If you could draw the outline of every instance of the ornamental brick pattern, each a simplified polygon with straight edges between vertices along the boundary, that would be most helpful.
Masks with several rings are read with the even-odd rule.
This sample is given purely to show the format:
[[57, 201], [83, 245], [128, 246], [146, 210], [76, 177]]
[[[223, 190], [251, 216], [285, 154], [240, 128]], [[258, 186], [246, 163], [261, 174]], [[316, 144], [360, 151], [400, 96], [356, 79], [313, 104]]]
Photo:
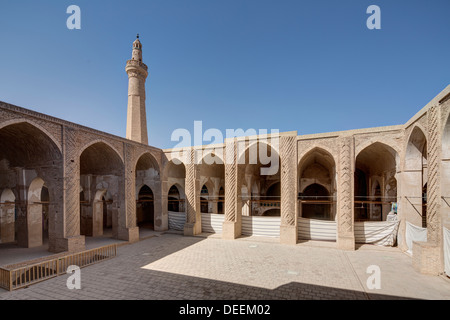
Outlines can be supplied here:
[[77, 130], [72, 129], [65, 126], [63, 131], [64, 143], [64, 195], [65, 237], [72, 237], [80, 234], [80, 206], [79, 202], [80, 192], [79, 188], [80, 186], [80, 161], [78, 155]]
[[197, 198], [196, 196], [197, 192], [196, 187], [197, 171], [197, 167], [195, 163], [195, 150], [189, 150], [187, 162], [185, 166], [186, 168], [185, 191], [187, 204], [186, 202], [187, 223], [196, 223], [196, 212], [201, 209], [197, 205]]
[[429, 109], [428, 116], [428, 135], [429, 139], [428, 146], [428, 178], [427, 201], [427, 240], [430, 242], [437, 243], [441, 241], [441, 225], [439, 213], [440, 211], [441, 196], [440, 183], [440, 158], [441, 149], [440, 140], [439, 109], [437, 106], [433, 106]]
[[339, 156], [339, 164], [340, 170], [339, 174], [338, 195], [338, 234], [343, 235], [353, 235], [353, 189], [352, 151], [352, 137], [344, 137], [339, 142], [340, 151]]
[[288, 226], [295, 226], [296, 203], [297, 199], [296, 194], [297, 177], [296, 136], [292, 136], [288, 137], [280, 137], [281, 146], [280, 150], [281, 166], [280, 170], [281, 180], [281, 224]]
[[234, 222], [236, 219], [236, 203], [238, 199], [237, 186], [238, 175], [237, 168], [238, 170], [237, 159], [237, 144], [233, 141], [227, 141], [225, 149], [226, 154], [225, 161], [225, 221], [229, 221]]
[[126, 213], [126, 227], [136, 227], [136, 205], [135, 174], [135, 169], [134, 165], [136, 161], [135, 156], [135, 149], [131, 146], [124, 144], [125, 156], [125, 191]]

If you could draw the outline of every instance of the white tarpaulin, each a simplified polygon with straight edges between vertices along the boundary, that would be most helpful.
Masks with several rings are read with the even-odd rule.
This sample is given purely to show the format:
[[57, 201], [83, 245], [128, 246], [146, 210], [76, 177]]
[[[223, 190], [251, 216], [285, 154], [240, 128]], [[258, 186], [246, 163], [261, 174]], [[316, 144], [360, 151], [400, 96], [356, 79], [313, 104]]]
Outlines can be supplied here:
[[354, 228], [355, 240], [356, 243], [367, 244], [371, 244], [383, 246], [394, 246], [396, 242], [398, 229], [399, 221], [367, 221], [363, 222], [355, 222]]
[[407, 252], [412, 255], [412, 246], [414, 241], [419, 242], [426, 242], [427, 240], [427, 229], [416, 226], [408, 222], [406, 222], [406, 243], [408, 248]]
[[211, 233], [222, 233], [222, 229], [224, 221], [225, 215], [223, 214], [216, 214], [202, 213], [202, 232]]
[[443, 228], [444, 238], [444, 269], [447, 276], [450, 276], [450, 230], [445, 228]]
[[337, 235], [337, 229], [335, 221], [331, 221], [317, 220], [298, 217], [298, 235], [299, 239], [308, 240], [323, 240], [336, 241]]
[[280, 232], [281, 218], [279, 217], [250, 216], [242, 216], [242, 235], [258, 236], [273, 237], [280, 237]]
[[179, 230], [183, 231], [184, 230], [184, 226], [186, 222], [186, 213], [182, 212], [170, 212], [169, 210], [168, 215], [168, 223], [169, 229], [174, 230]]

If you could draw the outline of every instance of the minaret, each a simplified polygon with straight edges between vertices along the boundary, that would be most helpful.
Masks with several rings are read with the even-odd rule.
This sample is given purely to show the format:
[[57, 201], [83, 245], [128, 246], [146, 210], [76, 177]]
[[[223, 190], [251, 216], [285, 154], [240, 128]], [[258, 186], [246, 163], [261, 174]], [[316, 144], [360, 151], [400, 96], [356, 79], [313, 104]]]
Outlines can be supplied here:
[[133, 42], [132, 59], [127, 61], [126, 70], [129, 79], [128, 96], [127, 126], [126, 133], [126, 138], [135, 141], [148, 145], [148, 141], [145, 100], [146, 98], [145, 89], [145, 82], [148, 75], [148, 68], [142, 61], [142, 46], [139, 40], [139, 35], [137, 35], [137, 39]]

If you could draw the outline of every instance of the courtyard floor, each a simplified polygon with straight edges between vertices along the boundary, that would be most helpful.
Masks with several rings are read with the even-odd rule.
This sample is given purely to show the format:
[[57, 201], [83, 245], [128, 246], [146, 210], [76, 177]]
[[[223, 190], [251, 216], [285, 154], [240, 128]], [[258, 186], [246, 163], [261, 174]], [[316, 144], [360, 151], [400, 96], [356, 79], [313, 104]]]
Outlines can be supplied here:
[[[141, 300], [280, 300], [323, 299], [367, 300], [372, 299], [407, 299], [450, 300], [450, 279], [444, 276], [430, 276], [419, 274], [413, 269], [411, 258], [396, 248], [385, 248], [366, 245], [360, 247], [355, 251], [344, 251], [333, 248], [333, 243], [308, 242], [292, 245], [282, 245], [271, 239], [250, 237], [229, 241], [216, 236], [185, 237], [179, 234], [151, 232], [138, 243], [122, 245], [118, 249], [118, 254], [115, 258], [81, 269], [81, 290], [69, 290], [66, 285], [69, 275], [55, 278], [12, 292], [0, 289], [0, 300]], [[380, 271], [380, 289], [369, 289], [367, 283], [372, 274], [367, 272], [368, 266], [378, 266]]]

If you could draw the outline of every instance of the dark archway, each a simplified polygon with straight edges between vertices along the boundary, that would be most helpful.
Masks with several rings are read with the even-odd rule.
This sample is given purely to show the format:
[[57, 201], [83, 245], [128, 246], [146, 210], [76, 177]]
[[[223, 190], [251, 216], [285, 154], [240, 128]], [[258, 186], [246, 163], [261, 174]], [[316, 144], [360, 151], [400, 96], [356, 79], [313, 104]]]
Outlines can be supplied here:
[[[42, 246], [43, 239], [48, 240], [49, 250], [52, 251], [56, 250], [56, 239], [64, 236], [64, 225], [55, 223], [59, 220], [56, 213], [63, 211], [63, 203], [54, 201], [50, 204], [49, 199], [58, 199], [63, 197], [63, 175], [62, 154], [55, 139], [37, 125], [25, 121], [10, 124], [0, 128], [0, 180], [6, 185], [16, 186], [11, 189], [18, 196], [17, 200], [25, 205], [15, 206], [17, 217], [14, 221], [14, 231], [18, 246], [25, 247], [33, 247]], [[28, 177], [40, 177], [28, 182]], [[45, 181], [47, 190], [41, 191]], [[23, 174], [26, 169], [27, 175]], [[33, 192], [32, 196], [29, 191]]]
[[[240, 195], [238, 199], [240, 211], [239, 214], [253, 216], [264, 216], [264, 212], [272, 209], [280, 211], [281, 201], [281, 192], [277, 191], [277, 186], [280, 181], [280, 168], [281, 160], [278, 151], [278, 146], [275, 141], [256, 141], [249, 144], [244, 153], [241, 153], [238, 159], [238, 177], [242, 182], [238, 189]], [[257, 185], [257, 192], [254, 192], [253, 185]], [[246, 177], [251, 177], [251, 179], [246, 179]]]
[[137, 207], [136, 205], [137, 212], [136, 221], [138, 227], [143, 228], [154, 230], [154, 195], [150, 187], [144, 185], [140, 190], [138, 196]]
[[[280, 204], [281, 200], [281, 184], [280, 182], [276, 182], [269, 186], [269, 187], [262, 198], [260, 205], [270, 209], [267, 210], [263, 212], [263, 216], [281, 216]], [[277, 207], [278, 208], [273, 208], [273, 207]]]
[[180, 193], [176, 185], [173, 185], [170, 189], [168, 193], [168, 211], [171, 212], [180, 212], [181, 207], [180, 203], [182, 200], [180, 196]]
[[322, 220], [333, 220], [332, 213], [331, 215], [330, 205], [327, 201], [329, 196], [329, 193], [327, 189], [321, 185], [317, 184], [312, 184], [304, 189], [303, 195], [308, 199], [308, 203], [302, 203], [302, 217], [306, 218]]
[[209, 193], [208, 189], [206, 185], [203, 185], [202, 189], [201, 190], [200, 202], [201, 206], [201, 213], [209, 213]]
[[314, 147], [303, 156], [300, 161], [298, 166], [299, 182], [299, 207], [298, 213], [300, 217], [307, 218], [334, 221], [336, 214], [336, 204], [334, 199], [337, 191], [336, 180], [336, 166], [334, 158], [330, 152], [320, 147]]
[[124, 172], [124, 164], [118, 152], [106, 142], [99, 141], [92, 144], [85, 148], [80, 156], [80, 183], [82, 188], [86, 190], [90, 190], [92, 181], [95, 181], [98, 189], [91, 190], [90, 203], [85, 204], [87, 214], [86, 225], [79, 228], [86, 230], [86, 234], [94, 237], [103, 236], [106, 228], [111, 228], [111, 235], [114, 239], [119, 237], [119, 217], [124, 214], [125, 200], [125, 194], [123, 191], [125, 187]]

